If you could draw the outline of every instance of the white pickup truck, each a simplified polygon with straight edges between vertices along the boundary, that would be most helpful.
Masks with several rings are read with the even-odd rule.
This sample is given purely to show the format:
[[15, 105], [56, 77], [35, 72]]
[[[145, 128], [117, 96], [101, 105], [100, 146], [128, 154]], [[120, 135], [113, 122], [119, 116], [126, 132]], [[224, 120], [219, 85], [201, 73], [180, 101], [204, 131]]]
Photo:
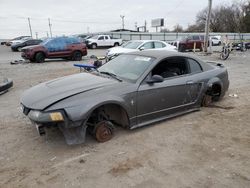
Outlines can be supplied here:
[[120, 46], [122, 43], [122, 39], [115, 39], [108, 35], [97, 35], [92, 37], [87, 40], [87, 46], [93, 49], [97, 48], [98, 47], [104, 47], [108, 46], [106, 47], [115, 46]]

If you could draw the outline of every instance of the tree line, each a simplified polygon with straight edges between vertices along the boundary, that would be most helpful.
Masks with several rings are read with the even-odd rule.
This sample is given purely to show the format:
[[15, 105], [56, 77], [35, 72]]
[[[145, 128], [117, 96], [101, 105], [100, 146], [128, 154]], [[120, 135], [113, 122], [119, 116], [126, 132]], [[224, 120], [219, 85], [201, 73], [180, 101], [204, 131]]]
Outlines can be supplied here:
[[[211, 14], [210, 27], [210, 31], [213, 32], [223, 32], [246, 33], [250, 33], [250, 2], [243, 0], [245, 1], [235, 2], [229, 5], [222, 4], [213, 8]], [[208, 10], [207, 8], [204, 9], [197, 13], [196, 17], [196, 21], [193, 25], [189, 25], [187, 29], [183, 29], [183, 28], [180, 24], [175, 26], [173, 31], [171, 32], [203, 32], [205, 31], [205, 27]], [[166, 32], [164, 29], [161, 31]]]

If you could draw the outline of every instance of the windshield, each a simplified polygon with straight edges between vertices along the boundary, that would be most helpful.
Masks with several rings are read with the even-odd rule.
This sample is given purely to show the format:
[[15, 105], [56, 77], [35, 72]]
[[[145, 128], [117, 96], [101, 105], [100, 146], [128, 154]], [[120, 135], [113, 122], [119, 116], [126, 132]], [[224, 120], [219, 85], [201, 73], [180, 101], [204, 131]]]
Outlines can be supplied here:
[[143, 42], [141, 42], [137, 41], [139, 42], [131, 41], [126, 43], [123, 45], [123, 48], [133, 49], [137, 49]]
[[50, 40], [51, 42], [52, 38], [48, 38], [44, 40], [41, 44], [42, 45], [46, 45]]
[[98, 69], [99, 72], [108, 72], [113, 74], [117, 76], [118, 78], [134, 82], [142, 75], [152, 62], [155, 59], [151, 57], [140, 56], [136, 55], [128, 55], [124, 54], [117, 57], [105, 64], [99, 68]]
[[91, 39], [98, 39], [99, 36], [97, 35], [90, 38]]

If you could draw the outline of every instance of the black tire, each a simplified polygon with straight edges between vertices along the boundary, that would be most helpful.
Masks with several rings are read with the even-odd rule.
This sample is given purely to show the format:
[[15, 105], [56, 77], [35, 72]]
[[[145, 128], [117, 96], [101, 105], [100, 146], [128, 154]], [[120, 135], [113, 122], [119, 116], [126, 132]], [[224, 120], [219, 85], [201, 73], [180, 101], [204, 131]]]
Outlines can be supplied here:
[[185, 50], [186, 50], [184, 45], [180, 45], [179, 48], [179, 52], [185, 52]]
[[81, 61], [82, 59], [82, 53], [79, 51], [75, 51], [72, 56], [72, 60], [75, 61]]
[[115, 47], [119, 46], [119, 43], [114, 43], [114, 47]]
[[21, 52], [22, 47], [18, 47], [17, 50], [19, 52]]
[[98, 48], [97, 47], [97, 44], [93, 43], [92, 45], [91, 43], [91, 48], [94, 49]]
[[229, 57], [230, 51], [227, 47], [226, 49], [223, 49], [220, 55], [220, 58], [223, 60], [225, 60]]
[[35, 61], [38, 63], [43, 63], [45, 59], [45, 55], [41, 52], [38, 52], [35, 56]]

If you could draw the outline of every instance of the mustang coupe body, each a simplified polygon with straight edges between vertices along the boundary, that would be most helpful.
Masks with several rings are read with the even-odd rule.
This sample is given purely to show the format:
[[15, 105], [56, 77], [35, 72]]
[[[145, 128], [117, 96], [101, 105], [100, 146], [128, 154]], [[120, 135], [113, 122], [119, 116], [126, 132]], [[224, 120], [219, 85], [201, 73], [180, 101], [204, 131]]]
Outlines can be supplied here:
[[228, 74], [226, 69], [223, 65], [212, 62], [205, 62], [195, 57], [180, 53], [174, 52], [166, 52], [165, 50], [147, 51], [146, 50], [121, 55], [93, 71], [76, 74], [60, 78], [37, 85], [25, 91], [21, 98], [21, 104], [23, 108], [23, 112], [37, 127], [39, 133], [44, 135], [46, 127], [53, 126], [58, 126], [62, 132], [68, 144], [79, 144], [85, 142], [85, 138], [87, 130], [100, 142], [106, 141], [112, 138], [114, 125], [118, 125], [128, 129], [132, 129], [157, 122], [172, 117], [200, 109], [201, 105], [205, 106], [222, 98], [228, 89], [229, 85]]

